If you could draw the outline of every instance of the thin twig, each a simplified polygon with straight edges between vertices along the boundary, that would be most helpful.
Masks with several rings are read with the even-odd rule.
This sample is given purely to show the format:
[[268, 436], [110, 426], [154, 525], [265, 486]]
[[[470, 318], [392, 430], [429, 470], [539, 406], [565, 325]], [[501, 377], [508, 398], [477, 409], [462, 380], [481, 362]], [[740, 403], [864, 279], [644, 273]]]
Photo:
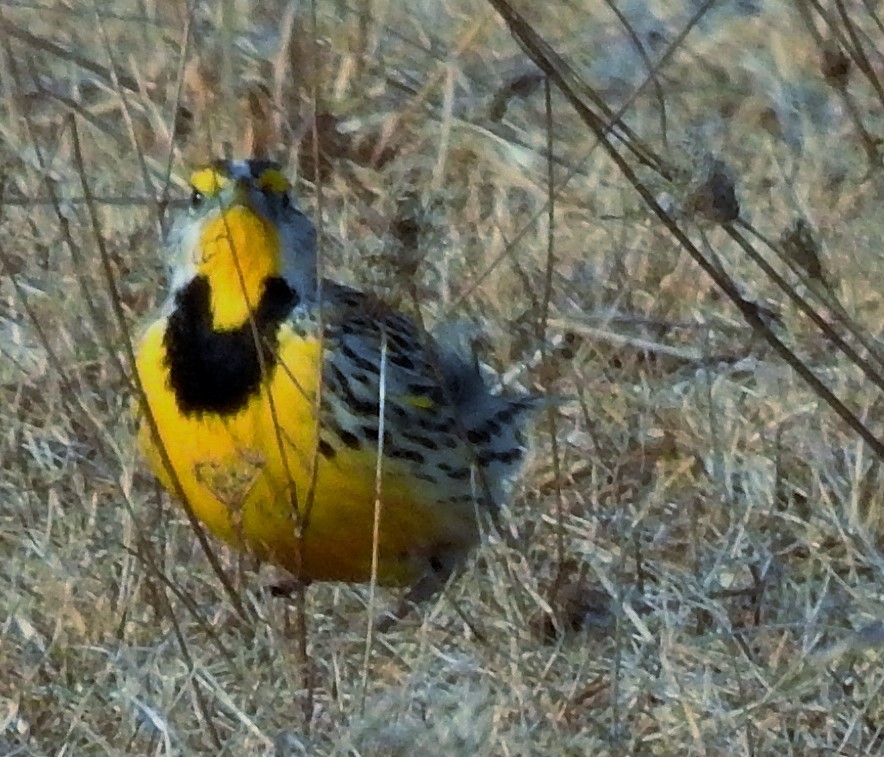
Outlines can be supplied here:
[[172, 176], [172, 168], [175, 152], [175, 143], [177, 135], [178, 116], [183, 94], [185, 74], [191, 39], [191, 28], [196, 0], [188, 0], [180, 50], [180, 55], [176, 74], [175, 93], [172, 104], [169, 148], [166, 163], [166, 168], [162, 183], [162, 189], [159, 201], [160, 213], [164, 212], [169, 202], [169, 192]]
[[[552, 292], [553, 277], [556, 263], [555, 252], [555, 173], [552, 158], [554, 146], [552, 92], [549, 77], [544, 77], [545, 118], [547, 148], [547, 248], [544, 285], [539, 324], [538, 337], [541, 346], [543, 367], [549, 368], [549, 357], [546, 353], [547, 333]], [[564, 515], [564, 502], [561, 484], [562, 476], [561, 458], [558, 440], [557, 410], [553, 404], [546, 406], [546, 417], [550, 438], [556, 497], [556, 527], [555, 531], [557, 563], [557, 571], [550, 590], [548, 601], [553, 605], [566, 575], [565, 542], [563, 521]], [[549, 375], [549, 371], [544, 369], [545, 379]]]
[[655, 66], [651, 60], [645, 47], [629, 20], [617, 6], [614, 0], [603, 0], [624, 28], [647, 69], [648, 75], [652, 80], [659, 109], [661, 139], [664, 146], [668, 144], [666, 106], [663, 88], [656, 70]]
[[387, 355], [387, 333], [382, 327], [381, 333], [378, 398], [379, 407], [378, 416], [378, 431], [377, 435], [372, 530], [372, 545], [368, 605], [368, 617], [365, 634], [360, 705], [360, 712], [364, 712], [368, 685], [370, 660], [374, 634], [375, 600], [378, 577], [380, 550], [380, 529], [383, 503], [382, 494], [384, 450]]

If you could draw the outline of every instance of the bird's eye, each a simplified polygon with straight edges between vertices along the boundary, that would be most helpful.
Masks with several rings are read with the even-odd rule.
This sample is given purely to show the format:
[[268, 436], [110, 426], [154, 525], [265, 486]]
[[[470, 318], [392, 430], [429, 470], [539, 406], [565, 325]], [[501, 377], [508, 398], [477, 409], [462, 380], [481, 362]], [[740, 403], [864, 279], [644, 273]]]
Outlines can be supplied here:
[[198, 209], [203, 204], [204, 200], [204, 195], [199, 191], [194, 189], [191, 195], [190, 203], [192, 209]]
[[280, 200], [282, 208], [287, 209], [291, 206], [291, 200], [289, 194], [286, 192], [284, 192]]

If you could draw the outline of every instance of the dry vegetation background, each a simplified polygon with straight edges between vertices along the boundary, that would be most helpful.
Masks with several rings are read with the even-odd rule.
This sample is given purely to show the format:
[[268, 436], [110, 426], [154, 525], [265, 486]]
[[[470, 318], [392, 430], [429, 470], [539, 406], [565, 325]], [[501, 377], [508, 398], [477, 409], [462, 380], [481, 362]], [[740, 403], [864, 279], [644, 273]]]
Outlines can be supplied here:
[[[870, 0], [514, 3], [548, 45], [557, 74], [549, 89], [494, 8], [481, 0], [184, 3], [167, 0], [47, 3], [8, 0], [0, 9], [0, 754], [225, 753], [402, 755], [655, 754], [884, 754], [884, 509], [882, 503], [884, 248], [882, 193], [884, 30], [880, 5]], [[274, 576], [212, 543], [236, 589], [241, 611], [225, 593], [179, 508], [159, 492], [134, 453], [127, 342], [164, 295], [161, 227], [193, 164], [223, 154], [269, 154], [286, 164], [303, 205], [319, 219], [326, 272], [378, 292], [432, 326], [454, 319], [469, 321], [484, 358], [513, 385], [567, 398], [535, 424], [532, 455], [503, 520], [448, 592], [367, 645], [368, 593], [364, 587], [313, 585], [295, 606], [261, 590]], [[715, 272], [734, 287], [744, 314], [707, 276], [638, 194], [560, 89], [566, 79], [595, 113], [621, 111], [632, 136], [605, 136]], [[838, 416], [763, 337], [765, 327], [842, 400], [853, 422]], [[380, 591], [375, 610], [396, 597]]]

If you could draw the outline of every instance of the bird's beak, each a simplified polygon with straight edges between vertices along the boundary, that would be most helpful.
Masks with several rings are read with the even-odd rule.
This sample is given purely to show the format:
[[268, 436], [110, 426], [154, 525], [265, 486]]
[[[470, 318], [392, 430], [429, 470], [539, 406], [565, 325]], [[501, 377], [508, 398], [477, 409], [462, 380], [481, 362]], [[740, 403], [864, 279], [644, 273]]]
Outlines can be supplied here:
[[244, 207], [253, 212], [257, 212], [251, 198], [251, 190], [250, 183], [244, 179], [237, 180], [233, 189], [230, 203], [230, 207]]

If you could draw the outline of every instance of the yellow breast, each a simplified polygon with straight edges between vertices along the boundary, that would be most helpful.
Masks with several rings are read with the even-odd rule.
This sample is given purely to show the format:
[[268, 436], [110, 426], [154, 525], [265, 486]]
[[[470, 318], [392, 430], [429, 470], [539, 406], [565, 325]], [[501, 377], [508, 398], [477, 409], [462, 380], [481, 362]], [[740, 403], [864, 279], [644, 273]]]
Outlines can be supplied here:
[[[377, 452], [375, 448], [340, 448], [333, 457], [317, 453], [317, 393], [321, 391], [321, 345], [316, 339], [303, 337], [284, 324], [280, 331], [278, 364], [245, 406], [231, 414], [181, 412], [170, 384], [164, 344], [165, 318], [151, 325], [138, 348], [137, 369], [167, 454], [193, 511], [212, 533], [234, 546], [278, 564], [305, 579], [319, 580], [367, 581], [371, 576]], [[472, 505], [441, 505], [421, 481], [410, 479], [407, 468], [387, 459], [382, 464], [378, 581], [388, 584], [411, 584], [427, 571], [427, 561], [442, 548], [468, 549], [478, 538]], [[148, 462], [168, 490], [175, 491], [148, 423], [142, 423], [138, 440]]]

